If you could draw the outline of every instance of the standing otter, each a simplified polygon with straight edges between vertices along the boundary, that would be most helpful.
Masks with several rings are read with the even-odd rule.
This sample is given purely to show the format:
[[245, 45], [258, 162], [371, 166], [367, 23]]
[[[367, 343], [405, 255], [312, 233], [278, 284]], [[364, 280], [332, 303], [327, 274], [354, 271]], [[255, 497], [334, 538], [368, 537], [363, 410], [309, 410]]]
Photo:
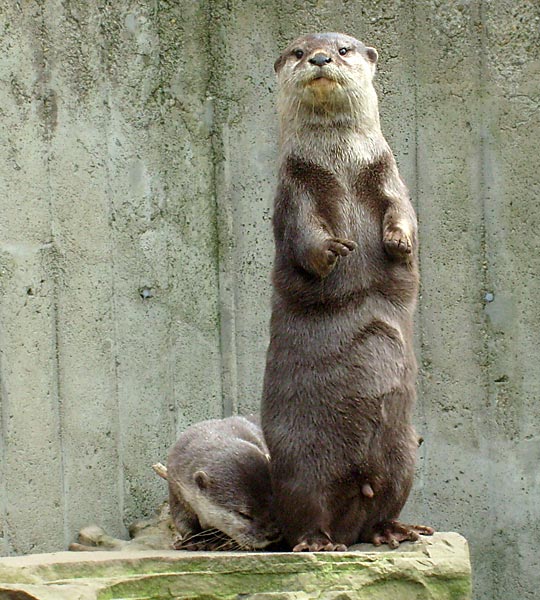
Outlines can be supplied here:
[[396, 520], [409, 494], [413, 479], [417, 438], [411, 420], [415, 394], [415, 364], [412, 322], [418, 288], [417, 228], [415, 215], [392, 153], [380, 129], [377, 97], [372, 83], [378, 52], [349, 36], [334, 32], [303, 36], [290, 45], [275, 63], [279, 87], [278, 107], [281, 130], [281, 165], [273, 219], [275, 246], [272, 311], [262, 405], [262, 427], [272, 458], [271, 471], [276, 517], [293, 551], [341, 550], [361, 540], [396, 547], [401, 541], [418, 539], [418, 534], [433, 534], [430, 527], [403, 525]]
[[[271, 491], [268, 450], [264, 442], [260, 426], [252, 420], [238, 416], [204, 421], [193, 425], [183, 432], [169, 453], [166, 470], [154, 467], [157, 472], [168, 481], [171, 518], [180, 536], [174, 547], [181, 548], [215, 549], [216, 531], [224, 533], [236, 543], [236, 547], [243, 549], [259, 549], [277, 541], [280, 535], [270, 516], [271, 500]], [[223, 538], [218, 535], [217, 543], [223, 546]], [[210, 532], [206, 537], [205, 530]]]

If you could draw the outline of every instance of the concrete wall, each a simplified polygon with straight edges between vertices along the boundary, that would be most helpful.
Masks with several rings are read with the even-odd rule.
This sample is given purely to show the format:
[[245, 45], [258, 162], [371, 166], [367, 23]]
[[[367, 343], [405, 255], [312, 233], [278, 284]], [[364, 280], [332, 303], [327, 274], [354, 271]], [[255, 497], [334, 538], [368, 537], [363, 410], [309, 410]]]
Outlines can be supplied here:
[[151, 511], [164, 495], [164, 485], [149, 469], [186, 425], [202, 418], [258, 409], [266, 343], [272, 254], [270, 216], [275, 177], [276, 129], [272, 64], [280, 49], [298, 34], [316, 30], [344, 30], [378, 47], [380, 54], [378, 85], [384, 129], [415, 199], [420, 222], [422, 290], [416, 325], [420, 372], [417, 423], [423, 437], [417, 482], [406, 512], [413, 519], [465, 534], [471, 542], [477, 599], [534, 598], [539, 567], [540, 479], [540, 380], [537, 339], [540, 322], [539, 194], [538, 143], [540, 132], [540, 6], [535, 0], [407, 1], [301, 1], [27, 0], [0, 3], [0, 180], [2, 184], [0, 231], [0, 420], [0, 551], [6, 555], [64, 548], [81, 526], [96, 521], [118, 536], [131, 520]]

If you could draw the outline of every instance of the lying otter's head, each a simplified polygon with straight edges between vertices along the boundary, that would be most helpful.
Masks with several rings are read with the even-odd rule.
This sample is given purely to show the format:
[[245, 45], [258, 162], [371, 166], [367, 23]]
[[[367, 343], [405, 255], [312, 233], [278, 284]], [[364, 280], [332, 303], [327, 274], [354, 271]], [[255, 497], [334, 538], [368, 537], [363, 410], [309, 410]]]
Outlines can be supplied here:
[[279, 107], [282, 118], [285, 114], [289, 120], [293, 116], [303, 121], [309, 120], [311, 116], [317, 122], [322, 117], [328, 122], [332, 120], [347, 120], [361, 123], [374, 118], [378, 122], [377, 97], [372, 83], [378, 56], [377, 51], [352, 37], [341, 33], [319, 33], [302, 36], [289, 45], [275, 63], [274, 67], [277, 74], [279, 86]]
[[261, 549], [281, 538], [280, 533], [272, 518], [271, 511], [272, 494], [270, 480], [270, 458], [252, 443], [240, 440], [228, 448], [224, 448], [218, 461], [195, 473], [193, 477], [198, 490], [197, 503], [199, 516], [204, 513], [205, 522], [200, 524], [205, 528], [217, 528], [237, 542], [241, 549]]

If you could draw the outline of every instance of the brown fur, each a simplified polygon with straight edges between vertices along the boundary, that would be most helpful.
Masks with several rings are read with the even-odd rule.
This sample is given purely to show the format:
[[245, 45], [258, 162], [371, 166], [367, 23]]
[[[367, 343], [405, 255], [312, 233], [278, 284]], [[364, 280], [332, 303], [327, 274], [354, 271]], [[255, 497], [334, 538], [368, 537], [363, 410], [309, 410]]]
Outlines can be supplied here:
[[[272, 458], [271, 470], [276, 516], [288, 543], [296, 549], [336, 550], [360, 541], [386, 540], [384, 536], [389, 521], [397, 518], [409, 494], [413, 478], [417, 438], [410, 420], [415, 396], [416, 366], [412, 341], [412, 320], [418, 288], [416, 218], [393, 156], [380, 131], [376, 96], [371, 83], [377, 53], [351, 37], [340, 34], [316, 34], [296, 40], [275, 63], [279, 81], [282, 161], [273, 219], [276, 253], [273, 274], [274, 293], [262, 406], [262, 427]], [[322, 51], [331, 58], [330, 71], [308, 63], [311, 56]], [[331, 83], [319, 86], [311, 80], [325, 72]], [[340, 47], [348, 47], [349, 58], [339, 56]], [[322, 88], [313, 94], [308, 88], [312, 85]], [[301, 59], [294, 54], [299, 48], [305, 53]]]
[[[252, 419], [236, 416], [223, 419], [204, 421], [193, 425], [183, 432], [169, 453], [166, 476], [169, 487], [169, 501], [172, 520], [180, 536], [174, 547], [191, 549], [196, 548], [215, 549], [216, 532], [221, 532], [233, 540], [236, 548], [246, 549], [263, 548], [279, 539], [279, 530], [274, 524], [270, 514], [271, 502], [271, 491], [268, 450], [264, 442], [260, 426]], [[219, 548], [224, 544], [219, 534], [217, 540]]]

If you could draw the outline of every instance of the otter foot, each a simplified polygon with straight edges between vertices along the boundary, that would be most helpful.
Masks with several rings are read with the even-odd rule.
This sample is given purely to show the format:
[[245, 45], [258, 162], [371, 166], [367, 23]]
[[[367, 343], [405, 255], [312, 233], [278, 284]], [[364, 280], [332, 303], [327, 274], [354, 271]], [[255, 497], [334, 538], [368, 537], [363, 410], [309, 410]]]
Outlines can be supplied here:
[[392, 549], [397, 548], [402, 541], [417, 541], [420, 535], [433, 535], [434, 529], [430, 527], [421, 525], [409, 525], [401, 523], [398, 521], [392, 520], [380, 523], [373, 534], [372, 543], [377, 546], [383, 544], [387, 544]]
[[395, 257], [404, 257], [412, 253], [412, 242], [409, 235], [404, 230], [399, 227], [390, 227], [385, 230], [383, 237], [383, 243], [388, 254]]
[[305, 552], [303, 551], [315, 552], [328, 551], [326, 552], [337, 551], [347, 551], [347, 546], [343, 544], [335, 544], [325, 537], [324, 538], [317, 536], [318, 537], [304, 539], [293, 547], [293, 552]]

